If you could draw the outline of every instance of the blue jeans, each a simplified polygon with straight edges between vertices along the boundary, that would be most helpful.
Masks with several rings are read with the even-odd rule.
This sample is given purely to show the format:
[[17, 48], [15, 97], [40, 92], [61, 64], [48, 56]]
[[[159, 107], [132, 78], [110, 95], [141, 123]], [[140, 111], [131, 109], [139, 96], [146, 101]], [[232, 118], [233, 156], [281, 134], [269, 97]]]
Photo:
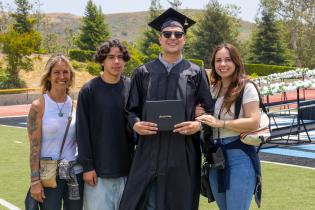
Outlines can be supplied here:
[[95, 187], [85, 184], [84, 191], [84, 210], [118, 210], [120, 202], [126, 182], [127, 178], [126, 177], [112, 178], [102, 178], [98, 177], [97, 184]]
[[230, 171], [230, 187], [223, 193], [218, 193], [218, 170], [213, 168], [209, 168], [209, 178], [212, 191], [217, 204], [220, 210], [249, 210], [255, 187], [256, 180], [256, 176], [254, 168], [251, 160], [246, 153], [239, 149], [229, 149], [231, 150], [226, 150], [227, 154], [227, 158]]
[[155, 180], [148, 186], [147, 195], [147, 200], [145, 202], [145, 210], [155, 210], [156, 208], [156, 195], [157, 181]]
[[40, 205], [40, 209], [43, 210], [61, 210], [62, 208], [62, 201], [63, 203], [63, 209], [66, 210], [82, 210], [83, 196], [83, 190], [84, 184], [83, 180], [82, 173], [76, 175], [78, 180], [80, 195], [80, 200], [69, 200], [69, 194], [67, 182], [66, 180], [62, 180], [58, 178], [57, 179], [57, 188], [44, 188], [44, 192], [45, 196], [44, 202]]

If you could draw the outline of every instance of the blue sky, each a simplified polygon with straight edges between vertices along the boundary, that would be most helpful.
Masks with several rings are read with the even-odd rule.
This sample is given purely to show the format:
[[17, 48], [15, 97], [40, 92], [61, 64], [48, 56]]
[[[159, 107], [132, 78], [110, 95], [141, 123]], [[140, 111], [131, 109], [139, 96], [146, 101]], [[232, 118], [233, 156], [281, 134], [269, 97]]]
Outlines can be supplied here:
[[[147, 11], [150, 5], [150, 0], [93, 0], [95, 4], [101, 6], [103, 11], [105, 14], [114, 13], [130, 12], [139, 11]], [[41, 4], [41, 11], [46, 12], [63, 12], [75, 14], [81, 16], [84, 14], [84, 10], [87, 0], [40, 0]], [[253, 22], [258, 9], [259, 0], [219, 0], [220, 3], [224, 5], [227, 4], [235, 4], [241, 8], [241, 12], [238, 16], [245, 20]], [[197, 9], [202, 9], [207, 4], [208, 0], [182, 0], [182, 9], [190, 8]], [[165, 0], [160, 0], [161, 3], [164, 9], [169, 8], [169, 3]], [[14, 0], [0, 0], [5, 4], [10, 4], [13, 8], [14, 4]], [[30, 2], [34, 2], [34, 0], [30, 0]]]

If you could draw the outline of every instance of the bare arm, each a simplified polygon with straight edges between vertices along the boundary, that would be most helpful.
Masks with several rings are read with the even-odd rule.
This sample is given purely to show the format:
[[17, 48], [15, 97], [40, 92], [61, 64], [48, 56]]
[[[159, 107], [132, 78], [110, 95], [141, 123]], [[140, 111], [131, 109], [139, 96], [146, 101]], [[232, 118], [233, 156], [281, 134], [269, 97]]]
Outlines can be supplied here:
[[196, 118], [198, 121], [206, 124], [212, 127], [229, 129], [238, 132], [247, 132], [252, 131], [258, 128], [260, 119], [259, 107], [259, 103], [255, 101], [256, 102], [250, 102], [243, 105], [244, 115], [244, 117], [242, 118], [230, 120], [220, 120], [211, 115], [207, 115], [207, 114], [200, 116]]
[[40, 109], [40, 106], [38, 101], [34, 101], [30, 109], [30, 111], [28, 117], [28, 122], [27, 127], [30, 144], [30, 165], [31, 173], [38, 172], [39, 170], [39, 160], [40, 156], [41, 140], [41, 126], [42, 120], [39, 113]]
[[44, 107], [42, 100], [37, 99], [39, 100], [36, 100], [32, 103], [28, 117], [27, 130], [30, 143], [30, 160], [31, 182], [31, 193], [34, 198], [38, 201], [43, 202], [42, 198], [44, 197], [43, 190], [43, 189], [40, 182], [39, 181], [39, 164], [41, 148], [41, 139], [42, 115]]
[[225, 128], [228, 129], [238, 132], [247, 132], [255, 130], [258, 128], [260, 120], [259, 103], [260, 102], [250, 102], [243, 105], [244, 115], [244, 117], [242, 118], [237, 119], [233, 120], [226, 120], [225, 124]]

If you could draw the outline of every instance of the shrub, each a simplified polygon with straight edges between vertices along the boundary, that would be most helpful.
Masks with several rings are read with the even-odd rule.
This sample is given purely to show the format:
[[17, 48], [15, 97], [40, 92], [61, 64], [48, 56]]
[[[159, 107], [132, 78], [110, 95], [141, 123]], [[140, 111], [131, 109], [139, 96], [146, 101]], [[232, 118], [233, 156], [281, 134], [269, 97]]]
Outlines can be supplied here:
[[25, 32], [21, 33], [13, 28], [15, 27], [10, 27], [10, 29], [4, 33], [0, 33], [0, 42], [2, 53], [6, 54], [5, 59], [7, 63], [6, 68], [6, 72], [11, 84], [10, 85], [17, 88], [25, 86], [25, 84], [19, 78], [19, 73], [21, 69], [28, 70], [32, 70], [33, 62], [30, 58], [31, 54], [37, 51], [40, 45], [41, 39], [41, 35], [37, 32], [32, 30], [31, 32]]
[[204, 68], [204, 64], [203, 60], [197, 59], [186, 59], [189, 61], [196, 64], [202, 68], [203, 69]]
[[93, 57], [95, 53], [95, 51], [82, 50], [72, 49], [74, 50], [70, 50], [69, 53], [70, 58], [77, 61], [84, 62], [89, 61], [93, 61]]
[[254, 79], [260, 77], [256, 74], [258, 73], [253, 73], [248, 76], [252, 79]]
[[100, 75], [101, 68], [99, 64], [92, 62], [88, 62], [86, 67], [88, 71], [91, 75], [96, 75], [94, 76]]
[[74, 69], [78, 71], [85, 70], [86, 66], [86, 64], [81, 62], [79, 62], [75, 60], [71, 60], [71, 65], [72, 65]]
[[266, 76], [270, 74], [277, 73], [281, 73], [290, 70], [295, 69], [295, 67], [283, 66], [272, 65], [258, 64], [245, 64], [245, 70], [247, 74], [247, 75], [251, 75], [255, 73], [256, 74], [259, 76]]
[[3, 68], [2, 69], [2, 64], [0, 61], [0, 89], [4, 89], [5, 88], [5, 84], [7, 80], [7, 76]]
[[18, 77], [18, 85], [19, 83], [18, 87], [15, 83], [12, 83], [10, 79], [8, 74], [2, 69], [0, 67], [0, 89], [8, 89], [17, 88], [21, 88], [26, 86], [25, 82], [21, 80]]

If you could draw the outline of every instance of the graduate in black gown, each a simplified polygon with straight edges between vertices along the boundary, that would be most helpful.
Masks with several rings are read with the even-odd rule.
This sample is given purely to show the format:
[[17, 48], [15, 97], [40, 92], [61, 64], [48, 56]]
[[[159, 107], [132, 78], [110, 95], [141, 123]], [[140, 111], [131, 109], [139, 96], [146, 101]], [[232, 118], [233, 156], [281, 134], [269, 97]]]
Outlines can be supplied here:
[[[131, 169], [120, 205], [120, 210], [152, 209], [163, 210], [198, 210], [200, 185], [200, 147], [199, 132], [202, 125], [196, 121], [194, 112], [196, 105], [201, 103], [206, 112], [212, 113], [213, 106], [205, 71], [198, 66], [184, 59], [182, 55], [182, 50], [186, 40], [185, 35], [186, 29], [196, 22], [170, 8], [148, 25], [161, 32], [159, 39], [162, 51], [158, 58], [137, 68], [132, 76], [131, 87], [126, 109], [129, 124], [138, 135], [138, 143]], [[185, 121], [176, 125], [173, 131], [166, 132], [159, 131], [156, 124], [147, 121], [144, 108], [146, 101], [157, 101], [160, 100], [182, 100], [185, 105]]]

